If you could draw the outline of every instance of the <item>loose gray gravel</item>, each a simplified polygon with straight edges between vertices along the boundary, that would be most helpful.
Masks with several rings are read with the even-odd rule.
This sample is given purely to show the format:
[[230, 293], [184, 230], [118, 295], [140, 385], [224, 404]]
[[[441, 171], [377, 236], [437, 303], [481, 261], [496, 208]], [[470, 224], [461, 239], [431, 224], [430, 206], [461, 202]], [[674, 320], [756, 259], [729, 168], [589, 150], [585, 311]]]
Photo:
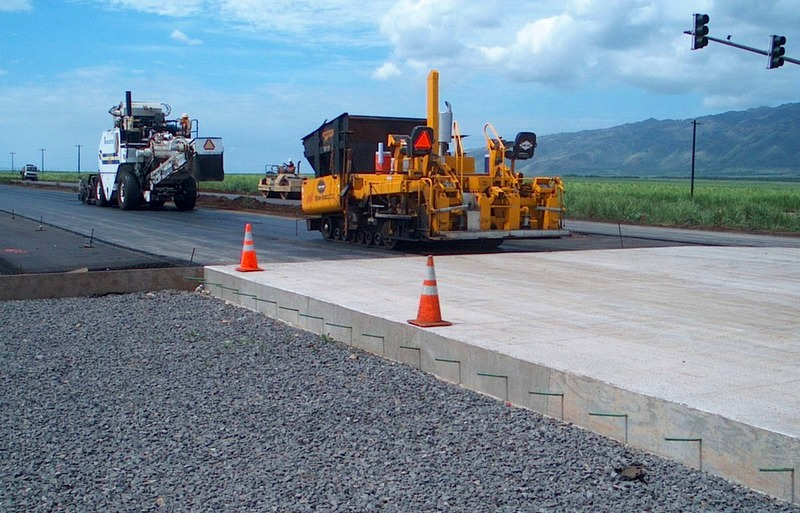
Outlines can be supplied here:
[[[390, 362], [199, 294], [164, 292], [98, 298], [0, 302], [0, 510], [11, 512], [274, 511], [495, 512], [800, 512], [799, 508], [683, 466], [626, 447], [614, 441], [448, 384], [401, 364]], [[614, 470], [641, 461], [647, 472], [647, 481], [625, 481]]]

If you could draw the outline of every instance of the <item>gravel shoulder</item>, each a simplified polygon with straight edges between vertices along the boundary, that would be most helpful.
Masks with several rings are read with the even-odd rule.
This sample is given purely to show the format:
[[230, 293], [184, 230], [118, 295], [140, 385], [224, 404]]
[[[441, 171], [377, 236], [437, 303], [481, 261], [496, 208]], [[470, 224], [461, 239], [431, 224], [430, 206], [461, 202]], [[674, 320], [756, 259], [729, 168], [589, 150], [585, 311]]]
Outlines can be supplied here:
[[[633, 449], [600, 436], [502, 403], [416, 371], [197, 293], [161, 292], [93, 298], [0, 302], [0, 510], [9, 512], [70, 511], [196, 511], [575, 512], [800, 512], [797, 508], [725, 481]], [[627, 480], [616, 471], [637, 461], [646, 472], [642, 479]]]

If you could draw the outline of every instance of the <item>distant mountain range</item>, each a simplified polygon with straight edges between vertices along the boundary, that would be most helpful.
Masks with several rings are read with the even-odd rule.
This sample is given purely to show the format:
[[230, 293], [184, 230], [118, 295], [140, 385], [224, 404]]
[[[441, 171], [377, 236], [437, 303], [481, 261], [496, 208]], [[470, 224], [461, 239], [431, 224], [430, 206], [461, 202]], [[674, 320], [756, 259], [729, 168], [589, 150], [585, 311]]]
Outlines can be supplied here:
[[[648, 120], [604, 129], [540, 136], [534, 158], [517, 167], [527, 176], [572, 175], [659, 177], [688, 176], [691, 168], [692, 130], [691, 120]], [[698, 118], [695, 168], [697, 177], [800, 177], [800, 102], [773, 108], [763, 107]]]

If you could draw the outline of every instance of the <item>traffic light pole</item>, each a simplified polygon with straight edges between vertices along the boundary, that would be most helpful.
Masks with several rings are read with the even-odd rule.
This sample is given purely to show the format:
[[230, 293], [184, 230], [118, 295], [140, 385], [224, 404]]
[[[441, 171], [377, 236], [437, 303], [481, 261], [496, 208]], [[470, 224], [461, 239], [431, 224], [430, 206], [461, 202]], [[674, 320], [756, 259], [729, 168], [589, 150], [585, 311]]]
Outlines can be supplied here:
[[[721, 39], [716, 38], [711, 36], [705, 36], [708, 40], [734, 47], [755, 53], [766, 56], [769, 56], [769, 52], [767, 51], [732, 42], [727, 40]], [[799, 60], [784, 56], [783, 59], [785, 62], [789, 62], [800, 66], [800, 60]], [[690, 31], [684, 31], [684, 34], [691, 35], [695, 35]]]

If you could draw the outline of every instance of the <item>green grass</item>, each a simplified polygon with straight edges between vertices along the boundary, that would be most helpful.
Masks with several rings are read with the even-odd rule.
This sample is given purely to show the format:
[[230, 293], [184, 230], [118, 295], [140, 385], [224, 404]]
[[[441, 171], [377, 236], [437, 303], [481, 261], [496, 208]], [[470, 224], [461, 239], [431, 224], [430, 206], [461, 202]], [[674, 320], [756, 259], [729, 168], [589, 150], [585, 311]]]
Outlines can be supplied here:
[[800, 234], [800, 183], [717, 180], [695, 181], [694, 197], [690, 197], [690, 185], [688, 181], [578, 178], [565, 178], [565, 201], [570, 219], [581, 219], [681, 227], [787, 233]]
[[263, 175], [261, 174], [230, 174], [226, 173], [224, 181], [220, 182], [201, 182], [199, 185], [200, 190], [236, 194], [260, 194], [257, 188], [259, 181]]
[[[80, 175], [76, 172], [38, 172], [38, 179], [41, 181], [76, 182], [77, 183], [80, 176], [86, 176], [89, 172], [85, 172]], [[19, 171], [12, 172], [6, 171], [4, 172], [0, 172], [0, 183], [8, 183], [14, 180], [19, 180], [20, 176]]]
[[[259, 181], [263, 176], [263, 174], [226, 174], [223, 182], [200, 182], [199, 185], [200, 190], [206, 191], [245, 195], [250, 194], [256, 195], [260, 194], [257, 188]], [[77, 183], [80, 177], [88, 175], [88, 172], [84, 172], [79, 175], [77, 172], [39, 172], [39, 181], [47, 181], [67, 183], [73, 182]], [[0, 183], [6, 183], [10, 181], [19, 179], [19, 173], [0, 173]]]
[[[257, 187], [262, 174], [226, 174], [224, 182], [201, 182], [199, 186], [201, 190], [237, 194], [259, 194]], [[46, 181], [68, 183], [78, 183], [80, 176], [87, 176], [90, 172], [83, 172], [79, 174], [76, 172], [39, 172], [38, 176], [40, 181]], [[20, 177], [18, 172], [2, 172], [0, 175], [0, 183], [7, 183], [13, 180], [19, 180]]]

